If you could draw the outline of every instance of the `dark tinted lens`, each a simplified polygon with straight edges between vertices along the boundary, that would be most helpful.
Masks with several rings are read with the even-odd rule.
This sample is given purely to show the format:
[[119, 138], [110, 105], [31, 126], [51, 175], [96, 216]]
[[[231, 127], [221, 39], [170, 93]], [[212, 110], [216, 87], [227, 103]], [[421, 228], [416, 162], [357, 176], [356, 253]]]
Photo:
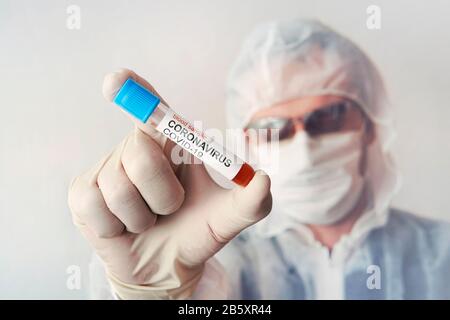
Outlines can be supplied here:
[[[259, 137], [263, 137], [262, 134], [264, 134], [265, 142], [270, 142], [273, 138], [284, 139], [289, 137], [292, 135], [293, 129], [292, 121], [290, 119], [280, 118], [264, 118], [262, 119], [253, 121], [249, 123], [246, 127], [246, 131], [254, 130], [253, 134]], [[260, 130], [266, 130], [264, 131], [258, 131]]]
[[295, 133], [295, 131], [293, 123], [291, 120], [288, 120], [285, 125], [281, 128], [279, 130], [279, 140], [281, 140], [289, 138]]
[[342, 127], [348, 108], [346, 102], [341, 102], [343, 103], [334, 104], [328, 107], [317, 110], [311, 113], [305, 117], [304, 123], [305, 129], [311, 136], [328, 133], [339, 131]]

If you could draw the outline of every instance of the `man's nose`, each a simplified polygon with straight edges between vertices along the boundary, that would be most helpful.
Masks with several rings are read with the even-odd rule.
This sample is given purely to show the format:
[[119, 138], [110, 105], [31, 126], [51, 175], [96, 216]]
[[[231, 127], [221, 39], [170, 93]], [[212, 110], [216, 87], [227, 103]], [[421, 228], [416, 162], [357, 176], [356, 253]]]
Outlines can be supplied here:
[[297, 133], [305, 130], [304, 126], [303, 121], [302, 119], [293, 119], [293, 124], [294, 132]]

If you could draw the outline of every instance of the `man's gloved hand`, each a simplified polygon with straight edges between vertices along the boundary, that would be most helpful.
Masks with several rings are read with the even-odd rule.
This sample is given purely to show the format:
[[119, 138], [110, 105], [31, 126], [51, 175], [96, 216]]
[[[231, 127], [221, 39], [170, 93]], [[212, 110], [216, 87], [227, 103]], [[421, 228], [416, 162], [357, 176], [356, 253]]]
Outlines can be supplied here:
[[[205, 262], [241, 231], [263, 218], [271, 211], [270, 179], [259, 171], [246, 188], [237, 186], [232, 190], [226, 190], [218, 186], [209, 176], [202, 164], [183, 164], [176, 167], [170, 159], [170, 153], [174, 145], [149, 125], [143, 124], [130, 116], [137, 126], [113, 152], [88, 171], [75, 179], [71, 184], [68, 199], [74, 222], [93, 247], [104, 263], [109, 281], [120, 299], [180, 299], [190, 297], [201, 276]], [[103, 89], [105, 97], [111, 102], [125, 80], [131, 77], [157, 95], [150, 84], [128, 69], [106, 76]]]

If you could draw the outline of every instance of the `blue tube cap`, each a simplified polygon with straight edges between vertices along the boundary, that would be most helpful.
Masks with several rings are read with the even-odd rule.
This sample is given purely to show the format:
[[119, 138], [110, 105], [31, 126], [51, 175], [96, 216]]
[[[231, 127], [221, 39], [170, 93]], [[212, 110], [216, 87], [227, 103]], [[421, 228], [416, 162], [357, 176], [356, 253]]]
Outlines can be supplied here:
[[131, 78], [128, 78], [122, 86], [117, 94], [114, 99], [114, 103], [116, 104], [141, 121], [145, 123], [153, 112], [160, 102], [160, 99], [153, 94], [147, 89], [135, 81]]

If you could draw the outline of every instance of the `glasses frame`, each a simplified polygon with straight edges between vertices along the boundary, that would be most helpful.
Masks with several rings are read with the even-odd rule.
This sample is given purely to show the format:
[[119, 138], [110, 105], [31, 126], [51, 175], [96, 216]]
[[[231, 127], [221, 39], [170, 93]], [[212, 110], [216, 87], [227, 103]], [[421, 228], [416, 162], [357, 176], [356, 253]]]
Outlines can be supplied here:
[[[299, 117], [266, 117], [249, 122], [244, 129], [245, 134], [252, 129], [260, 130], [261, 129], [266, 129], [266, 138], [267, 142], [270, 142], [273, 136], [272, 130], [278, 130], [278, 137], [279, 141], [291, 138], [296, 132], [295, 123], [300, 122], [303, 126], [304, 130], [312, 137], [331, 133], [338, 132], [343, 128], [346, 119], [352, 110], [357, 110], [361, 115], [363, 119], [363, 125], [368, 119], [366, 114], [358, 104], [349, 100], [344, 100], [332, 103], [307, 113]], [[324, 129], [319, 126], [320, 116], [324, 117], [325, 116], [335, 118], [335, 123]]]

